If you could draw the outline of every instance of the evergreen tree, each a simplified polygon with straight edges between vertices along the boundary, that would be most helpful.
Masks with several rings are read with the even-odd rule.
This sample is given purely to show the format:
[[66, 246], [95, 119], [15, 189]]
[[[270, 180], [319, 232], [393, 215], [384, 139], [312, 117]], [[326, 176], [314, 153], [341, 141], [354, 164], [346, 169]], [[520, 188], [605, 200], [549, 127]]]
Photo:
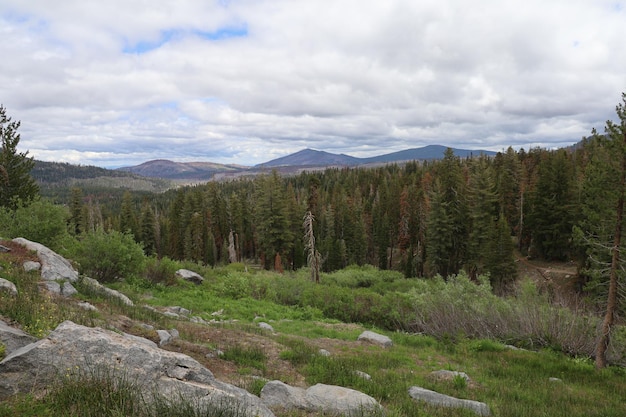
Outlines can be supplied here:
[[576, 230], [579, 242], [586, 246], [588, 258], [586, 272], [592, 276], [606, 288], [605, 314], [597, 344], [595, 362], [598, 369], [607, 366], [607, 352], [611, 339], [612, 331], [619, 304], [618, 296], [619, 284], [625, 277], [625, 265], [620, 253], [623, 249], [624, 210], [626, 195], [626, 94], [622, 93], [622, 102], [616, 108], [619, 124], [607, 120], [605, 135], [600, 135], [594, 129], [591, 147], [593, 152], [585, 173], [585, 180], [583, 186], [583, 197], [582, 218]]
[[123, 233], [128, 233], [138, 239], [140, 235], [138, 232], [138, 224], [134, 201], [132, 195], [128, 190], [123, 195], [121, 207], [120, 222], [120, 231]]
[[485, 258], [485, 269], [489, 274], [492, 287], [496, 293], [504, 293], [508, 285], [515, 280], [517, 272], [517, 268], [513, 254], [514, 252], [514, 246], [511, 237], [511, 231], [506, 218], [502, 211], [491, 232], [489, 241], [486, 246], [487, 250]]
[[471, 162], [471, 175], [468, 190], [471, 228], [467, 245], [468, 249], [467, 260], [467, 271], [471, 279], [475, 279], [481, 274], [485, 273], [485, 267], [486, 259], [490, 254], [489, 244], [494, 237], [493, 232], [495, 228], [497, 197], [491, 168], [486, 157], [481, 157]]
[[539, 168], [539, 177], [531, 201], [531, 210], [527, 218], [527, 225], [532, 231], [532, 249], [537, 256], [550, 260], [566, 260], [571, 251], [571, 233], [574, 222], [574, 212], [573, 207], [574, 199], [572, 183], [573, 179], [573, 166], [569, 157], [565, 150], [560, 150], [547, 153]]
[[39, 188], [35, 180], [31, 177], [30, 173], [34, 166], [34, 160], [28, 157], [28, 152], [18, 152], [17, 147], [20, 140], [20, 135], [17, 131], [21, 123], [18, 121], [14, 121], [6, 115], [6, 110], [4, 106], [0, 105], [0, 138], [2, 147], [0, 151], [0, 207], [6, 207], [13, 210], [22, 204], [27, 204], [34, 200], [39, 194]]
[[157, 223], [154, 211], [148, 202], [146, 201], [143, 205], [140, 222], [140, 241], [142, 242], [144, 251], [147, 255], [152, 255], [156, 252], [157, 242]]
[[445, 153], [442, 161], [437, 165], [436, 170], [437, 175], [433, 191], [431, 211], [429, 215], [428, 228], [428, 242], [427, 251], [432, 273], [447, 277], [458, 273], [466, 258], [466, 247], [468, 239], [468, 218], [463, 173], [458, 159], [449, 147]]
[[258, 178], [257, 182], [255, 214], [257, 235], [259, 247], [265, 260], [265, 268], [269, 269], [270, 265], [277, 265], [276, 258], [283, 258], [280, 254], [288, 252], [292, 245], [294, 237], [292, 233], [289, 213], [285, 196], [284, 184], [276, 171], [273, 171], [271, 175]]
[[69, 229], [70, 233], [74, 235], [78, 235], [82, 233], [86, 230], [84, 222], [84, 210], [85, 206], [83, 200], [82, 191], [80, 188], [74, 187], [71, 191], [71, 197], [69, 207], [70, 212], [70, 216], [68, 220]]

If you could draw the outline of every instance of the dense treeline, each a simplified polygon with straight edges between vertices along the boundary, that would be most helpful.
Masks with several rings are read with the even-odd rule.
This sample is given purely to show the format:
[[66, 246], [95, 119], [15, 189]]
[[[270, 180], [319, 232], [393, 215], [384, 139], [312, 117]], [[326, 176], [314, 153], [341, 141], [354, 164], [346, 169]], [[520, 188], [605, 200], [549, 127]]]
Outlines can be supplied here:
[[511, 148], [492, 157], [457, 158], [449, 149], [442, 160], [391, 165], [372, 169], [349, 168], [306, 173], [290, 177], [281, 177], [275, 172], [257, 178], [227, 182], [214, 182], [157, 194], [134, 195], [127, 192], [117, 206], [101, 209], [97, 201], [76, 188], [69, 203], [75, 233], [92, 230], [99, 225], [130, 233], [143, 244], [147, 253], [215, 265], [234, 259], [260, 262], [266, 268], [298, 269], [307, 263], [303, 240], [303, 217], [309, 210], [314, 216], [314, 232], [324, 271], [333, 271], [351, 264], [371, 264], [383, 269], [401, 270], [407, 277], [446, 276], [466, 270], [471, 277], [490, 272], [493, 287], [501, 289], [515, 277], [513, 250], [516, 243], [523, 254], [553, 260], [582, 259], [580, 247], [573, 238], [573, 226], [582, 222], [584, 173], [588, 162], [601, 144], [591, 140], [575, 151], [535, 149], [515, 151]]

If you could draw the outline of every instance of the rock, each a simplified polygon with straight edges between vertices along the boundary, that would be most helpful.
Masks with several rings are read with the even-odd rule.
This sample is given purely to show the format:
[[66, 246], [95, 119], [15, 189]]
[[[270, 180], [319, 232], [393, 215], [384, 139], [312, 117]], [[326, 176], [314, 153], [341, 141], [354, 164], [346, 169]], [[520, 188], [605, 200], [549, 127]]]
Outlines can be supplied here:
[[201, 285], [203, 283], [204, 279], [202, 276], [195, 272], [185, 269], [178, 269], [175, 274], [179, 277], [185, 280], [193, 283], [197, 285]]
[[87, 286], [91, 288], [92, 291], [99, 293], [111, 298], [115, 299], [128, 306], [132, 306], [135, 304], [128, 297], [121, 293], [115, 290], [106, 287], [101, 284], [96, 280], [92, 278], [86, 277], [82, 277], [82, 283]]
[[185, 308], [178, 306], [171, 306], [173, 307], [168, 307], [168, 311], [170, 311], [179, 315], [185, 316], [189, 316], [191, 313], [191, 311]]
[[25, 263], [24, 261], [23, 267], [26, 272], [37, 271], [35, 270], [40, 270], [41, 266], [41, 264], [40, 262], [32, 261], [26, 261]]
[[159, 346], [163, 346], [169, 343], [172, 339], [172, 335], [166, 330], [157, 330], [157, 334], [158, 334], [160, 340], [159, 342]]
[[18, 296], [18, 292], [16, 287], [14, 283], [3, 278], [0, 278], [0, 291], [3, 291], [14, 297]]
[[0, 363], [0, 401], [4, 401], [11, 396], [20, 393], [35, 393], [40, 392], [52, 384], [69, 369], [78, 369], [82, 372], [92, 372], [103, 367], [112, 371], [122, 368], [125, 376], [139, 382], [144, 394], [149, 398], [153, 395], [162, 395], [172, 400], [185, 399], [199, 409], [214, 404], [229, 404], [243, 415], [256, 415], [262, 417], [274, 417], [273, 413], [255, 396], [240, 388], [217, 380], [211, 372], [194, 359], [186, 355], [160, 349], [152, 342], [145, 339], [98, 328], [89, 328], [67, 321], [62, 323], [47, 337], [13, 352]]
[[78, 302], [77, 305], [80, 308], [87, 311], [98, 311], [98, 309], [94, 306], [91, 304], [87, 302]]
[[275, 332], [274, 331], [273, 327], [269, 324], [265, 322], [259, 322], [259, 324], [258, 324], [260, 328], [267, 330], [271, 332]]
[[192, 323], [204, 324], [205, 325], [210, 324], [201, 317], [199, 316], [193, 316], [189, 318]]
[[476, 401], [464, 399], [460, 399], [415, 386], [409, 388], [409, 394], [413, 399], [425, 402], [432, 405], [451, 408], [465, 408], [470, 410], [481, 416], [490, 416], [490, 408], [484, 403]]
[[392, 346], [393, 344], [392, 340], [388, 337], [371, 331], [365, 331], [360, 335], [358, 336], [358, 340], [376, 344], [386, 348]]
[[61, 286], [61, 294], [65, 297], [70, 297], [78, 293], [78, 292], [74, 287], [69, 281], [65, 281]]
[[45, 287], [45, 289], [52, 293], [56, 295], [61, 295], [61, 285], [56, 281], [45, 281], [41, 284]]
[[373, 398], [368, 395], [352, 389], [331, 385], [317, 384], [307, 389], [292, 387], [279, 381], [269, 381], [263, 388], [261, 392], [261, 401], [270, 408], [278, 408], [291, 410], [295, 409], [310, 412], [320, 412], [325, 415], [346, 415], [361, 414], [365, 411], [381, 408], [380, 404]]
[[305, 390], [301, 388], [292, 387], [280, 381], [276, 380], [265, 384], [260, 393], [260, 398], [265, 405], [271, 408], [277, 409], [279, 408], [287, 410], [310, 410], [309, 404], [306, 398]]
[[0, 340], [5, 347], [5, 354], [8, 356], [13, 352], [24, 346], [28, 345], [37, 341], [37, 339], [21, 330], [7, 325], [4, 321], [0, 320]]
[[53, 251], [41, 244], [22, 238], [16, 238], [12, 241], [25, 247], [29, 250], [35, 251], [41, 263], [41, 277], [45, 280], [67, 280], [74, 282], [78, 280], [78, 273], [67, 260]]
[[353, 372], [355, 373], [355, 375], [365, 380], [371, 380], [372, 376], [364, 372], [357, 370]]
[[172, 337], [172, 338], [176, 339], [180, 337], [179, 331], [176, 329], [170, 329], [169, 332]]
[[5, 252], [10, 252], [11, 250], [11, 249], [5, 246], [1, 245], [0, 246], [0, 252], [7, 253]]
[[429, 374], [434, 379], [440, 381], [452, 381], [458, 377], [462, 378], [468, 383], [471, 381], [468, 375], [464, 372], [444, 370], [440, 370], [438, 371], [434, 371]]
[[318, 354], [322, 356], [329, 357], [331, 356], [331, 354], [328, 350], [324, 349], [319, 349]]
[[170, 311], [166, 311], [162, 313], [165, 316], [169, 318], [176, 319], [181, 319], [181, 316], [178, 314], [174, 312]]
[[316, 384], [306, 390], [306, 398], [311, 407], [311, 410], [318, 410], [326, 413], [351, 415], [356, 412], [361, 412], [367, 410], [379, 409], [381, 406], [375, 399], [368, 395], [352, 389], [337, 386], [321, 384]]
[[563, 382], [562, 379], [554, 377], [550, 377], [548, 380], [551, 382]]

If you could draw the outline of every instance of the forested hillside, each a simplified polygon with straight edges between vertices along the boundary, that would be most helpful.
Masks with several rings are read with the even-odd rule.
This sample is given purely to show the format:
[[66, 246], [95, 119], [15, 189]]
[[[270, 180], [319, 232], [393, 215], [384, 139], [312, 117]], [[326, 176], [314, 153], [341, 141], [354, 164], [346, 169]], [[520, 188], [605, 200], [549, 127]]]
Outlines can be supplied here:
[[[398, 269], [409, 277], [446, 276], [464, 269], [473, 277], [488, 272], [495, 288], [504, 289], [515, 277], [514, 244], [526, 255], [551, 260], [578, 260], [583, 267], [585, 248], [573, 233], [573, 227], [585, 225], [585, 210], [592, 202], [581, 198], [587, 187], [585, 174], [592, 159], [599, 157], [603, 145], [598, 137], [576, 151], [535, 149], [528, 151], [510, 149], [493, 157], [458, 158], [449, 151], [441, 161], [416, 162], [374, 168], [332, 169], [283, 178], [275, 172], [255, 178], [228, 182], [213, 182], [157, 194], [135, 195], [129, 192], [112, 206], [103, 209], [85, 192], [75, 188], [70, 208], [77, 232], [93, 229], [100, 223], [108, 227], [132, 233], [136, 240], [143, 243], [147, 252], [176, 259], [188, 259], [212, 265], [227, 262], [234, 257], [237, 261], [259, 262], [266, 268], [298, 269], [306, 264], [302, 220], [308, 210], [314, 215], [314, 232], [324, 271], [333, 271], [351, 264], [371, 264], [383, 269]], [[607, 204], [607, 210], [612, 209], [611, 202], [593, 200], [593, 204]], [[580, 285], [590, 278], [582, 273]], [[93, 215], [93, 209], [110, 215]]]

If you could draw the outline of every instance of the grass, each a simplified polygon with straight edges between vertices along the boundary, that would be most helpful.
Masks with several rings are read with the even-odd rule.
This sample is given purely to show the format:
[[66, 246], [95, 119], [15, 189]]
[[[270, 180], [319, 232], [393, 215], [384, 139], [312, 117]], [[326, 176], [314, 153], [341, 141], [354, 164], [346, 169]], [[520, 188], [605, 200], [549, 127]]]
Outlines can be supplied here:
[[[233, 270], [217, 271], [199, 287], [178, 280], [173, 286], [151, 285], [133, 280], [113, 286], [136, 301], [136, 307], [124, 306], [78, 285], [80, 297], [98, 305], [100, 313], [86, 312], [75, 308], [72, 302], [61, 303], [37, 289], [37, 274], [29, 273], [0, 257], [5, 277], [16, 284], [20, 295], [14, 299], [0, 293], [0, 315], [16, 321], [32, 334], [41, 337], [61, 322], [68, 319], [87, 325], [106, 325], [108, 320], [123, 317], [134, 322], [129, 331], [140, 329], [139, 323], [148, 323], [164, 328], [176, 327], [177, 323], [142, 307], [143, 301], [155, 306], [181, 305], [208, 320], [213, 312], [224, 308], [223, 323], [210, 325], [214, 330], [233, 330], [241, 338], [222, 344], [219, 339], [203, 340], [198, 336], [205, 327], [190, 323], [180, 324], [182, 337], [189, 343], [223, 345], [224, 355], [215, 361], [226, 361], [236, 369], [232, 379], [240, 380], [239, 385], [256, 395], [260, 393], [265, 380], [250, 378], [251, 373], [276, 376], [275, 363], [292, 370], [288, 381], [297, 371], [308, 385], [322, 383], [350, 387], [370, 395], [382, 403], [388, 417], [469, 416], [474, 414], [466, 410], [448, 410], [417, 403], [408, 396], [409, 387], [416, 385], [452, 396], [486, 402], [497, 417], [584, 416], [620, 417], [626, 414], [623, 394], [626, 390], [626, 370], [617, 366], [597, 371], [586, 356], [572, 357], [550, 349], [531, 351], [509, 349], [502, 342], [487, 338], [472, 338], [456, 333], [435, 337], [421, 334], [373, 329], [390, 337], [395, 345], [387, 349], [356, 341], [358, 335], [372, 325], [345, 323], [322, 315], [318, 309], [296, 304], [288, 306], [271, 301], [270, 282], [286, 282], [297, 288], [291, 277], [277, 277], [267, 273], [255, 274]], [[182, 416], [237, 415], [237, 410], [228, 412], [218, 407], [199, 414], [192, 400], [159, 398], [148, 407], [136, 381], [128, 375], [101, 370], [94, 373], [77, 373], [64, 377], [43, 396], [22, 395], [0, 404], [0, 416], [75, 416], [105, 415], [152, 416], [161, 415]], [[379, 292], [386, 281], [399, 282], [388, 276], [376, 280], [357, 270], [338, 276], [336, 280], [344, 289], [350, 286], [376, 287]], [[442, 369], [466, 372], [472, 380], [468, 382], [461, 378], [444, 381], [434, 380], [429, 373]], [[238, 273], [241, 280], [254, 280], [254, 291], [248, 294], [239, 281], [230, 288], [221, 284]], [[256, 341], [266, 339], [280, 351], [273, 357], [249, 339]], [[256, 324], [258, 317], [273, 324], [275, 334], [260, 330]], [[305, 413], [294, 411], [276, 415], [280, 417], [304, 417]], [[330, 350], [331, 356], [319, 355], [319, 348]], [[356, 371], [367, 373], [372, 379], [364, 379]], [[267, 294], [267, 299], [255, 299], [261, 293]]]

